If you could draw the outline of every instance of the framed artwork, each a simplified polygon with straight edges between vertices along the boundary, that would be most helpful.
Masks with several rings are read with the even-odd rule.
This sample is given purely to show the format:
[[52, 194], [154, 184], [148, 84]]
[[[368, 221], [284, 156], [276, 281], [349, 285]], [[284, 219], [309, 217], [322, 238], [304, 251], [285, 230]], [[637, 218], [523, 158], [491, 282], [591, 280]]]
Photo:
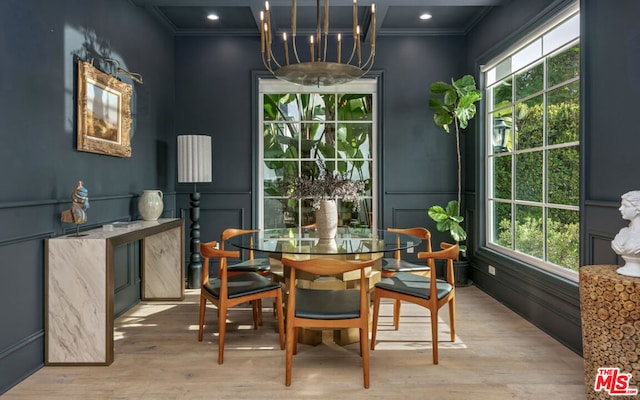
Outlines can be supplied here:
[[131, 157], [130, 133], [131, 129], [131, 106], [132, 86], [119, 80], [113, 76], [97, 69], [91, 63], [80, 60], [78, 64], [77, 130], [77, 147], [79, 151], [98, 153], [121, 157]]

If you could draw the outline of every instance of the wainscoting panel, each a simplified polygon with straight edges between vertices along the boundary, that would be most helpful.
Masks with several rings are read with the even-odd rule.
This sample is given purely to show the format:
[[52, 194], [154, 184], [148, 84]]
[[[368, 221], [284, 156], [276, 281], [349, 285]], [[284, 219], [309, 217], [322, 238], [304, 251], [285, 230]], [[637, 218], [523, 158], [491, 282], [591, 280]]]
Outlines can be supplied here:
[[33, 371], [39, 369], [43, 362], [44, 336], [44, 304], [43, 297], [44, 289], [43, 272], [44, 250], [44, 239], [53, 236], [53, 232], [45, 232], [26, 237], [11, 239], [0, 243], [0, 281], [2, 285], [0, 292], [0, 318], [2, 326], [0, 330], [0, 389], [20, 380]]
[[619, 209], [620, 205], [619, 202], [590, 201], [585, 203], [583, 220], [585, 221], [583, 228], [582, 226], [584, 243], [583, 249], [584, 265], [613, 264], [621, 264], [622, 260], [618, 256], [611, 248], [611, 242], [622, 227], [628, 226], [629, 221], [622, 219]]

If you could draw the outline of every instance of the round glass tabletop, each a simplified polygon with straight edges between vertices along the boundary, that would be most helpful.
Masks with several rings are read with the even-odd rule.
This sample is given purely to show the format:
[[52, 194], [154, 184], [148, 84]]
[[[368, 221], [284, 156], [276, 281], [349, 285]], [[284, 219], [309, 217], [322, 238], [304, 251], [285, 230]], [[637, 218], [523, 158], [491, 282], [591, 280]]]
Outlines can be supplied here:
[[417, 246], [421, 243], [421, 239], [410, 235], [382, 230], [373, 230], [366, 228], [339, 228], [335, 239], [319, 239], [315, 229], [301, 228], [283, 228], [279, 229], [269, 229], [234, 237], [229, 240], [230, 244], [238, 248], [262, 252], [282, 254], [306, 254], [329, 255], [368, 254], [402, 250]]

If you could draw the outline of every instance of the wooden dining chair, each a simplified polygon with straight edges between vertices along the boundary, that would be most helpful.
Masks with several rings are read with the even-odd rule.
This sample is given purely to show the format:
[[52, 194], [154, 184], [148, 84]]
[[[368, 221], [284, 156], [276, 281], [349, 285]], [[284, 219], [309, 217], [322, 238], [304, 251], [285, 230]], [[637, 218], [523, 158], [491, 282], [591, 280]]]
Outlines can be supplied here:
[[283, 257], [282, 262], [288, 273], [290, 285], [295, 287], [296, 277], [298, 272], [325, 276], [338, 275], [349, 271], [360, 270], [359, 289], [350, 289], [332, 290], [291, 287], [288, 294], [286, 324], [287, 335], [286, 352], [286, 386], [291, 386], [293, 354], [297, 352], [297, 328], [359, 328], [360, 350], [363, 365], [364, 387], [369, 388], [368, 317], [369, 304], [365, 268], [374, 266], [374, 260], [367, 260], [353, 261], [330, 258], [313, 258], [305, 260], [295, 260]]
[[[255, 272], [261, 275], [268, 276], [270, 272], [270, 263], [268, 258], [254, 258], [254, 250], [248, 250], [247, 258], [248, 259], [228, 265], [229, 273], [248, 272]], [[227, 228], [221, 233], [220, 240], [220, 247], [223, 251], [225, 248], [225, 243], [230, 239], [237, 236], [247, 234], [251, 234], [260, 231], [257, 229], [249, 229]], [[254, 237], [250, 237], [250, 242], [252, 243]]]
[[[203, 257], [202, 282], [200, 300], [198, 341], [202, 341], [206, 306], [207, 299], [218, 308], [218, 363], [223, 364], [225, 332], [226, 334], [226, 317], [228, 308], [247, 302], [253, 303], [266, 298], [273, 298], [276, 312], [277, 323], [280, 339], [280, 348], [284, 350], [284, 327], [282, 305], [282, 290], [280, 285], [261, 275], [254, 272], [247, 272], [229, 276], [228, 271], [227, 258], [240, 258], [240, 252], [218, 249], [216, 241], [200, 244], [200, 251]], [[213, 279], [209, 277], [210, 259], [218, 259], [218, 277]], [[256, 315], [254, 307], [253, 315], [255, 328]]]
[[[381, 273], [383, 277], [389, 277], [394, 275], [399, 272], [415, 273], [424, 276], [429, 276], [435, 264], [432, 259], [428, 259], [426, 263], [422, 264], [418, 264], [402, 259], [402, 251], [398, 249], [394, 253], [393, 258], [383, 258], [381, 261]], [[431, 239], [431, 234], [429, 230], [423, 227], [416, 227], [412, 228], [388, 228], [387, 231], [410, 235], [421, 239], [424, 244], [421, 248], [423, 248], [428, 252], [432, 252]], [[398, 331], [400, 316], [401, 302], [394, 299], [393, 320], [394, 329]], [[400, 247], [400, 239], [398, 236], [397, 241], [397, 247]]]
[[427, 277], [405, 272], [400, 272], [390, 277], [384, 278], [374, 286], [374, 301], [371, 350], [375, 350], [380, 300], [384, 298], [389, 298], [395, 301], [407, 301], [429, 309], [432, 333], [433, 363], [438, 365], [438, 310], [448, 303], [451, 341], [455, 341], [455, 284], [453, 262], [458, 258], [460, 246], [441, 243], [443, 250], [428, 252], [418, 252], [418, 258], [434, 261], [439, 259], [446, 260], [447, 268], [446, 280], [436, 279], [434, 275]]
[[[271, 276], [270, 262], [268, 258], [254, 258], [254, 250], [248, 250], [247, 259], [228, 265], [228, 274], [231, 275], [247, 272], [254, 272], [264, 276]], [[241, 235], [248, 235], [260, 231], [257, 229], [250, 229], [228, 228], [221, 233], [220, 242], [220, 248], [224, 250], [225, 248], [225, 243], [232, 238]], [[262, 325], [262, 309], [261, 300], [256, 301], [251, 303], [254, 313], [254, 326]], [[250, 243], [253, 244], [253, 237], [250, 235]]]

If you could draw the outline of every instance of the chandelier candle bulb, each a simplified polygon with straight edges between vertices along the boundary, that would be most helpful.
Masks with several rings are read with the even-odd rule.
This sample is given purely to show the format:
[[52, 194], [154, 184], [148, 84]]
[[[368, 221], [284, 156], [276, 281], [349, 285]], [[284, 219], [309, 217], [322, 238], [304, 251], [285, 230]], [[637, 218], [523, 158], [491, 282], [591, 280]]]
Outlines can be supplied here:
[[[260, 11], [260, 33], [261, 49], [261, 53], [264, 53], [265, 49], [264, 36], [264, 11]], [[264, 55], [263, 58], [264, 60]]]
[[357, 24], [358, 26], [357, 19], [357, 0], [354, 0], [353, 3], [353, 35], [355, 40], [356, 34], [357, 36], [356, 29]]
[[267, 62], [270, 62], [271, 58], [271, 44], [268, 37], [269, 37], [270, 34], [268, 28], [268, 24], [266, 21], [264, 27], [265, 32], [266, 52], [267, 58], [266, 56]]
[[356, 29], [357, 34], [356, 38], [357, 58], [357, 65], [360, 66], [361, 66], [361, 56], [360, 37], [360, 26], [357, 26], [357, 31]]
[[371, 7], [371, 28], [370, 43], [372, 47], [374, 46], [375, 28], [375, 23], [376, 25], [375, 18], [375, 4], [372, 4]]
[[289, 65], [289, 61], [288, 48], [286, 32], [283, 32], [284, 51], [285, 61], [285, 65]]
[[311, 58], [312, 62], [316, 60], [315, 59], [314, 54], [315, 54], [314, 49], [314, 40], [313, 36], [310, 36], [310, 48]]
[[297, 9], [296, 0], [292, 0], [292, 21], [291, 25], [292, 29], [292, 37], [294, 37], [296, 36], [297, 18]]
[[324, 17], [324, 32], [325, 38], [328, 34], [329, 20], [329, 0], [325, 0]]

